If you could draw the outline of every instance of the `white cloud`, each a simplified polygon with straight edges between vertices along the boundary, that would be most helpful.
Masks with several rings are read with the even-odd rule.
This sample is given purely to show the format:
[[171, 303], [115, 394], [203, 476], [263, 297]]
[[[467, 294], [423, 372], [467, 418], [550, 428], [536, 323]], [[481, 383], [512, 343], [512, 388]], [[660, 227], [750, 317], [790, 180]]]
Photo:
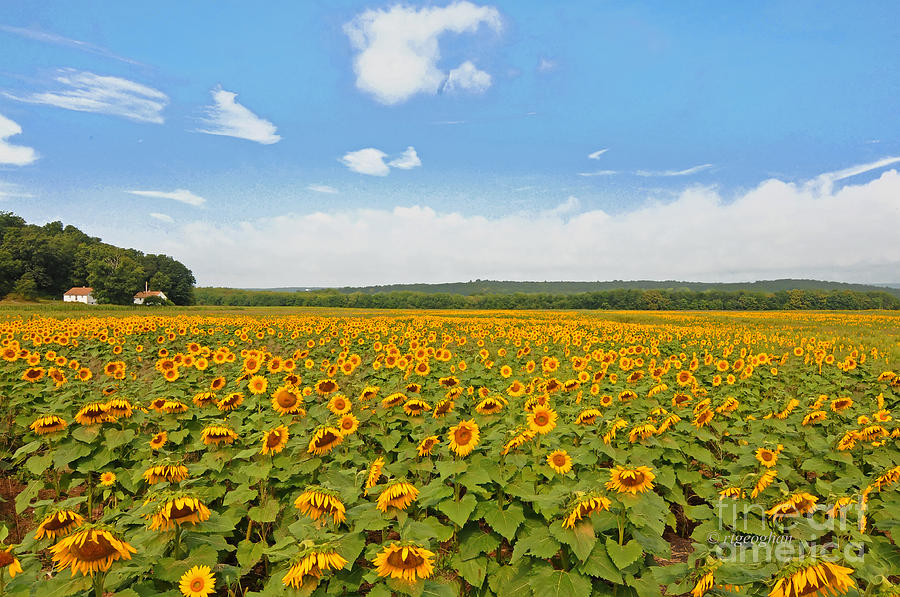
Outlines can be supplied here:
[[543, 73], [549, 72], [553, 70], [557, 67], [557, 63], [555, 61], [542, 57], [539, 62], [536, 68], [538, 72]]
[[281, 140], [280, 136], [276, 134], [276, 127], [273, 123], [258, 116], [244, 106], [236, 102], [237, 94], [223, 89], [219, 86], [211, 91], [215, 105], [206, 107], [206, 116], [202, 122], [210, 128], [200, 129], [196, 132], [234, 137], [253, 141], [263, 144], [274, 144]]
[[22, 133], [22, 129], [20, 125], [0, 114], [0, 164], [9, 164], [19, 166], [30, 164], [37, 160], [39, 156], [34, 149], [26, 146], [16, 145], [7, 142], [6, 139]]
[[[445, 7], [426, 7], [418, 9], [407, 5], [397, 4], [389, 9], [367, 10], [345, 25], [344, 29], [357, 53], [353, 61], [357, 87], [386, 105], [400, 103], [419, 93], [436, 94], [448, 79], [448, 74], [437, 65], [440, 58], [439, 37], [445, 33], [475, 33], [483, 23], [497, 32], [502, 26], [499, 12], [493, 7], [475, 5], [467, 1], [453, 3]], [[476, 69], [481, 75], [475, 76], [476, 81], [467, 81], [477, 90], [490, 85], [490, 76]], [[457, 88], [474, 90], [457, 82]], [[458, 67], [463, 69], [467, 63], [474, 68], [468, 60]], [[487, 75], [487, 86], [483, 77]]]
[[596, 160], [600, 158], [601, 155], [605, 154], [608, 150], [608, 148], [603, 148], [588, 154], [587, 158]]
[[168, 97], [160, 91], [127, 79], [111, 76], [102, 76], [90, 72], [71, 69], [60, 69], [53, 80], [61, 86], [58, 90], [33, 93], [21, 96], [5, 92], [7, 97], [27, 103], [51, 105], [69, 110], [108, 114], [123, 117], [140, 122], [163, 123], [162, 111], [168, 103]]
[[825, 173], [814, 179], [813, 183], [831, 183], [889, 166], [900, 162], [900, 156], [887, 157], [870, 163], [855, 166], [833, 172]]
[[613, 175], [618, 174], [618, 171], [612, 170], [598, 170], [596, 171], [579, 173], [579, 176], [587, 177], [602, 176], [609, 176]]
[[334, 187], [328, 185], [314, 184], [309, 184], [306, 188], [311, 191], [322, 193], [331, 194], [336, 194], [340, 192]]
[[170, 216], [166, 214], [153, 212], [149, 214], [150, 217], [163, 222], [168, 223], [174, 223], [174, 219]]
[[389, 166], [401, 169], [410, 169], [421, 166], [421, 161], [417, 154], [416, 149], [412, 146], [408, 146], [401, 156], [389, 162]]
[[144, 197], [169, 199], [195, 206], [201, 206], [206, 203], [206, 199], [195, 194], [188, 190], [182, 189], [177, 189], [170, 192], [150, 190], [127, 190], [128, 193]]
[[22, 191], [20, 185], [17, 184], [0, 181], [0, 200], [14, 198], [30, 198], [35, 195]]
[[54, 33], [42, 31], [38, 29], [23, 28], [4, 25], [0, 25], [0, 31], [2, 31], [40, 42], [52, 44], [71, 48], [113, 59], [130, 64], [140, 66], [147, 66], [142, 63], [116, 54], [105, 48], [83, 41], [68, 38]]
[[490, 74], [484, 71], [479, 70], [471, 61], [466, 61], [458, 67], [450, 71], [443, 89], [447, 92], [466, 91], [474, 93], [482, 93], [490, 87], [492, 80]]
[[573, 196], [569, 196], [566, 201], [560, 204], [554, 208], [543, 213], [553, 216], [561, 216], [574, 213], [579, 209], [581, 204], [577, 197]]
[[347, 153], [339, 160], [351, 170], [358, 173], [376, 176], [388, 176], [391, 167], [402, 169], [411, 169], [422, 165], [414, 147], [410, 146], [401, 155], [386, 163], [384, 159], [390, 157], [384, 152], [375, 148], [367, 148]]
[[[873, 180], [829, 190], [772, 179], [729, 201], [713, 189], [694, 187], [681, 191], [673, 201], [649, 201], [633, 211], [614, 215], [597, 209], [578, 212], [578, 206], [568, 199], [559, 213], [510, 214], [491, 217], [440, 212], [421, 206], [292, 214], [231, 224], [198, 221], [181, 227], [166, 239], [151, 237], [146, 246], [188, 261], [202, 284], [260, 287], [306, 284], [320, 286], [489, 279], [524, 280], [670, 279], [728, 281], [798, 277], [867, 282], [891, 280], [900, 269], [900, 244], [895, 241], [900, 220], [900, 174], [891, 169]], [[438, 242], [417, 243], [415, 252], [409, 249], [414, 238], [434, 239]]]
[[681, 170], [647, 171], [649, 170], [637, 170], [634, 174], [644, 177], [671, 177], [686, 176], [698, 173], [709, 169], [713, 167], [712, 163], [700, 165]]

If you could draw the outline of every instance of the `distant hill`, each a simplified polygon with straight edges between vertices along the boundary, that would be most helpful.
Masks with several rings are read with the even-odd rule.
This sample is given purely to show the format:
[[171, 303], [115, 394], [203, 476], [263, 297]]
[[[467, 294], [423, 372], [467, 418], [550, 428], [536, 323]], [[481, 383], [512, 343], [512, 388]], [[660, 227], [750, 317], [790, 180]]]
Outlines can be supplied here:
[[[508, 281], [478, 280], [466, 282], [431, 284], [400, 284], [358, 287], [343, 287], [335, 289], [342, 294], [376, 294], [396, 292], [414, 292], [426, 294], [446, 294], [467, 296], [522, 293], [527, 294], [573, 294], [624, 289], [639, 290], [664, 290], [676, 292], [703, 292], [710, 291], [771, 293], [792, 290], [878, 292], [886, 292], [900, 298], [900, 285], [882, 286], [802, 279], [780, 279], [754, 282], [720, 283], [692, 282], [668, 280], [664, 281], [641, 280], [635, 281], [624, 281], [620, 280], [588, 282], [558, 281]], [[305, 290], [305, 288], [284, 288], [279, 291]]]

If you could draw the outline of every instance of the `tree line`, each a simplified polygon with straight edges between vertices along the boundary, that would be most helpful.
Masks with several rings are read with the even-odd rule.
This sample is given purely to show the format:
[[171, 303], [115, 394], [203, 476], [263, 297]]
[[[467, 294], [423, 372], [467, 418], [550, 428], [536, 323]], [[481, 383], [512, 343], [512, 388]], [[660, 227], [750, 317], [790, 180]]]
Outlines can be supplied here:
[[75, 227], [56, 221], [40, 226], [26, 223], [24, 219], [10, 212], [0, 212], [0, 296], [11, 296], [28, 300], [39, 298], [61, 299], [64, 292], [75, 286], [90, 286], [98, 302], [114, 304], [132, 304], [134, 295], [148, 282], [151, 289], [162, 291], [175, 305], [189, 305], [195, 302], [194, 289], [195, 279], [191, 271], [179, 261], [164, 255], [146, 254], [133, 249], [125, 249], [104, 243], [98, 238], [89, 236]]
[[306, 306], [396, 309], [504, 309], [669, 310], [818, 310], [900, 309], [900, 299], [886, 292], [875, 291], [863, 292], [844, 290], [833, 291], [796, 289], [769, 293], [741, 291], [684, 291], [621, 289], [571, 294], [534, 293], [459, 295], [445, 293], [389, 292], [376, 294], [356, 293], [342, 293], [334, 289], [303, 292], [276, 292], [204, 287], [196, 289], [197, 304], [219, 306]]

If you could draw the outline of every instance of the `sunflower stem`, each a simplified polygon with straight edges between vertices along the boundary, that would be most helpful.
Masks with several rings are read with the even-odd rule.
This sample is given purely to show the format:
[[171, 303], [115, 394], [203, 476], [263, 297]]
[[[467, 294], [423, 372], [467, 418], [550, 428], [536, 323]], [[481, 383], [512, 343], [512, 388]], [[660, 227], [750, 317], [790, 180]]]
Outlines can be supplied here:
[[92, 581], [94, 594], [95, 597], [103, 597], [104, 593], [104, 586], [105, 574], [99, 574], [94, 577]]
[[177, 525], [174, 532], [174, 559], [177, 560], [181, 558], [181, 549], [182, 529], [180, 525]]
[[251, 537], [251, 532], [253, 524], [253, 522], [251, 518], [248, 522], [248, 526], [245, 538], [246, 541], [249, 541]]

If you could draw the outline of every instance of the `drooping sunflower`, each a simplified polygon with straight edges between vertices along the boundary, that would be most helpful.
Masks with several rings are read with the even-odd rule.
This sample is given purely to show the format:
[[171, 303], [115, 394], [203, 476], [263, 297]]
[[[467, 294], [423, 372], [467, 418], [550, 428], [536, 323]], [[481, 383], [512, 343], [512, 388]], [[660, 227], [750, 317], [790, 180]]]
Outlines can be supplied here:
[[201, 438], [204, 444], [208, 445], [211, 444], [218, 445], [222, 443], [231, 445], [238, 436], [236, 432], [224, 425], [218, 424], [213, 424], [204, 428], [201, 434]]
[[433, 414], [433, 418], [440, 418], [453, 411], [454, 407], [454, 403], [453, 399], [449, 398], [445, 398], [437, 403], [434, 409]]
[[390, 394], [381, 401], [381, 406], [384, 408], [391, 408], [398, 405], [402, 402], [405, 402], [407, 398], [406, 395], [400, 392]]
[[431, 410], [431, 408], [429, 404], [423, 400], [416, 398], [405, 401], [403, 408], [405, 413], [409, 416], [419, 416]]
[[45, 537], [49, 539], [53, 539], [65, 536], [81, 525], [84, 521], [83, 517], [75, 511], [68, 509], [62, 509], [45, 516], [38, 526], [35, 533], [35, 539], [39, 540]]
[[351, 413], [347, 413], [341, 417], [338, 423], [342, 435], [346, 437], [355, 433], [359, 426], [359, 419]]
[[433, 560], [435, 553], [413, 544], [392, 542], [389, 546], [385, 547], [375, 557], [373, 561], [379, 576], [400, 579], [411, 583], [417, 580], [429, 578], [433, 573]]
[[854, 402], [851, 397], [840, 397], [835, 399], [831, 403], [831, 408], [834, 412], [839, 413], [844, 411], [852, 407]]
[[699, 429], [703, 427], [709, 423], [713, 419], [715, 415], [714, 411], [710, 409], [706, 409], [698, 412], [693, 421], [694, 426]]
[[351, 411], [352, 407], [352, 403], [346, 396], [338, 394], [332, 397], [328, 403], [328, 408], [334, 415], [342, 415]]
[[401, 480], [389, 484], [381, 493], [377, 501], [377, 508], [383, 512], [387, 512], [389, 507], [405, 510], [411, 503], [417, 499], [419, 492], [412, 484]]
[[763, 491], [770, 486], [777, 476], [778, 472], [776, 468], [770, 468], [763, 472], [759, 479], [757, 481], [751, 493], [751, 498], [755, 498]]
[[558, 415], [556, 411], [545, 406], [538, 406], [528, 415], [528, 426], [535, 432], [542, 435], [547, 434], [555, 428], [557, 423]]
[[331, 426], [320, 426], [314, 433], [312, 438], [309, 443], [307, 452], [316, 455], [322, 455], [328, 453], [343, 441], [343, 436], [339, 428]]
[[529, 428], [525, 427], [525, 428], [520, 427], [516, 431], [515, 435], [505, 444], [501, 452], [501, 454], [505, 456], [511, 451], [520, 447], [536, 437], [537, 433]]
[[289, 386], [282, 386], [275, 391], [272, 398], [272, 408], [281, 415], [295, 415], [293, 414], [305, 415], [305, 411], [302, 406], [302, 398], [299, 392], [296, 388]]
[[787, 516], [803, 515], [813, 510], [816, 506], [818, 498], [806, 492], [798, 492], [790, 496], [785, 500], [777, 504], [767, 511], [766, 514], [774, 518], [779, 518]]
[[635, 443], [639, 441], [644, 440], [656, 434], [658, 430], [651, 422], [646, 422], [634, 426], [629, 433], [629, 443]]
[[874, 487], [877, 491], [881, 491], [897, 483], [900, 479], [900, 466], [896, 466], [886, 472], [878, 477], [872, 482], [871, 487]]
[[184, 597], [207, 597], [214, 591], [215, 583], [215, 578], [209, 566], [194, 566], [185, 572], [181, 577], [179, 583], [179, 589]]
[[105, 572], [111, 567], [112, 563], [120, 559], [131, 560], [131, 553], [137, 553], [136, 549], [119, 537], [115, 532], [108, 528], [96, 525], [91, 525], [63, 538], [50, 548], [53, 560], [60, 571], [71, 567], [73, 577], [77, 571], [86, 576], [92, 576], [96, 572]]
[[483, 415], [491, 415], [496, 414], [503, 410], [507, 403], [501, 396], [490, 396], [483, 399], [476, 407], [476, 412]]
[[210, 511], [202, 501], [194, 495], [185, 493], [170, 494], [159, 502], [156, 511], [147, 517], [151, 519], [150, 530], [166, 531], [178, 526], [189, 523], [193, 525], [209, 519]]
[[586, 494], [577, 495], [568, 506], [565, 511], [569, 512], [561, 525], [565, 528], [573, 529], [576, 522], [597, 512], [608, 510], [611, 504], [610, 500], [596, 492]]
[[227, 412], [237, 408], [244, 402], [244, 395], [240, 392], [232, 392], [216, 401], [216, 405], [219, 410], [223, 412]]
[[811, 597], [817, 595], [839, 595], [846, 594], [850, 589], [855, 587], [855, 581], [849, 576], [855, 571], [850, 568], [826, 561], [807, 561], [791, 563], [781, 571], [768, 597]]
[[322, 516], [331, 516], [335, 525], [339, 524], [345, 520], [346, 508], [335, 491], [319, 486], [310, 486], [295, 500], [294, 505], [300, 512], [313, 520], [317, 520]]
[[368, 490], [375, 486], [378, 482], [382, 475], [382, 471], [386, 461], [381, 457], [378, 457], [370, 466], [364, 488], [364, 493], [368, 495]]
[[550, 467], [559, 474], [565, 474], [572, 470], [572, 459], [565, 450], [556, 450], [548, 456], [547, 461]]
[[180, 401], [172, 399], [167, 399], [162, 406], [161, 411], [168, 414], [179, 414], [187, 412], [189, 408], [186, 404]]
[[111, 399], [106, 403], [107, 413], [112, 416], [118, 418], [130, 418], [133, 413], [133, 406], [127, 399], [119, 397]]
[[0, 573], [4, 572], [4, 571], [9, 573], [10, 578], [14, 578], [18, 574], [24, 572], [19, 561], [12, 553], [12, 546], [9, 546], [3, 549], [4, 545], [0, 542]]
[[328, 545], [309, 545], [293, 558], [291, 567], [282, 579], [283, 584], [297, 589], [301, 588], [305, 580], [309, 581], [313, 580], [317, 582], [324, 572], [331, 570], [339, 570], [345, 567], [348, 562]]
[[610, 480], [606, 484], [607, 490], [614, 490], [620, 493], [630, 493], [634, 495], [638, 493], [653, 489], [653, 479], [656, 477], [649, 467], [645, 466], [641, 466], [634, 468], [626, 468], [618, 465], [616, 468], [610, 470]]
[[735, 486], [730, 486], [732, 487], [727, 487], [719, 491], [719, 499], [731, 498], [732, 499], [738, 499], [744, 497], [744, 492], [741, 487]]
[[284, 448], [289, 438], [289, 431], [287, 427], [282, 424], [277, 427], [265, 432], [262, 442], [262, 447], [260, 453], [264, 455], [269, 454], [276, 454], [281, 452]]
[[434, 448], [440, 441], [438, 435], [432, 435], [423, 439], [419, 444], [417, 448], [417, 452], [418, 456], [432, 455], [431, 454]]
[[588, 408], [580, 412], [576, 418], [575, 423], [579, 425], [583, 425], [592, 424], [597, 420], [595, 419], [603, 414], [599, 409], [593, 408]]
[[43, 435], [57, 432], [67, 428], [67, 421], [56, 415], [41, 415], [29, 426], [37, 435]]
[[480, 440], [480, 432], [478, 426], [472, 418], [470, 421], [462, 421], [457, 425], [451, 428], [448, 435], [451, 450], [455, 452], [458, 456], [466, 456], [471, 453]]
[[805, 426], [821, 422], [827, 419], [827, 415], [825, 411], [819, 410], [815, 410], [806, 415], [802, 421], [802, 425]]
[[82, 425], [94, 425], [115, 420], [108, 412], [107, 403], [93, 402], [82, 407], [75, 416], [75, 420]]
[[602, 439], [605, 444], [610, 445], [612, 440], [616, 438], [618, 431], [628, 426], [628, 423], [622, 419], [617, 419], [614, 421], [607, 422], [608, 426], [607, 430]]
[[335, 392], [339, 390], [339, 386], [334, 379], [325, 379], [318, 381], [315, 385], [315, 390], [319, 395], [325, 396], [331, 393]]
[[168, 435], [166, 431], [162, 431], [154, 435], [151, 439], [149, 443], [151, 450], [158, 451], [168, 440]]

